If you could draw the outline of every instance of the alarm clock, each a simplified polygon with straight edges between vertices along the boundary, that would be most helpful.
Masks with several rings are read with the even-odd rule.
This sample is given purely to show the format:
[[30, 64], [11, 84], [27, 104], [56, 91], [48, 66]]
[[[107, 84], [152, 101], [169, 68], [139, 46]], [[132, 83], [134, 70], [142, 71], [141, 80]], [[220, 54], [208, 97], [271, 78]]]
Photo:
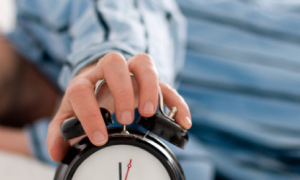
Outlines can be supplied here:
[[[180, 148], [184, 148], [188, 141], [188, 132], [175, 123], [173, 117], [177, 111], [174, 107], [167, 116], [164, 111], [162, 92], [159, 88], [159, 99], [158, 108], [160, 112], [155, 113], [152, 117], [140, 117], [136, 123], [148, 131], [144, 132], [133, 129], [129, 129], [125, 126], [121, 127], [108, 128], [108, 141], [105, 145], [98, 147], [93, 145], [86, 136], [71, 147], [69, 151], [63, 160], [58, 166], [55, 175], [54, 180], [186, 180], [183, 171], [177, 159], [168, 147], [159, 139], [161, 138]], [[65, 141], [84, 135], [85, 133], [78, 119], [74, 117], [64, 121], [61, 127], [61, 134]], [[112, 117], [108, 110], [100, 108], [101, 113], [107, 126], [113, 123]], [[105, 80], [101, 80], [96, 83], [95, 92], [96, 97], [102, 84], [105, 83]]]

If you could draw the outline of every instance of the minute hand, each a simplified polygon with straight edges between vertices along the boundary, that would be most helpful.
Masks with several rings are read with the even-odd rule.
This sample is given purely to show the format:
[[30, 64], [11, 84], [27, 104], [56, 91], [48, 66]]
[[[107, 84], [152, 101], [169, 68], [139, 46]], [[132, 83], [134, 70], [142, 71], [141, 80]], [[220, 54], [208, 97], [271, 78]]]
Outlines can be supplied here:
[[127, 179], [129, 172], [130, 168], [132, 167], [131, 162], [132, 164], [132, 159], [130, 159], [130, 161], [128, 165], [127, 164], [128, 169], [125, 177], [125, 180], [127, 180]]

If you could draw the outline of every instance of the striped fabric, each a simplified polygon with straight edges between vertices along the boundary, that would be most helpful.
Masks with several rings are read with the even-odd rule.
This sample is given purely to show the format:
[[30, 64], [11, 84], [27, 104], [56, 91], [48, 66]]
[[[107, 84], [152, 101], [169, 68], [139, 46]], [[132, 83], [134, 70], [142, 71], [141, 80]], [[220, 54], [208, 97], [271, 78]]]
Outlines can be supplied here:
[[212, 0], [178, 0], [181, 8], [188, 21], [188, 41], [186, 61], [181, 78], [180, 92], [188, 103], [192, 112], [193, 126], [191, 132], [203, 143], [202, 147], [209, 152], [220, 177], [237, 180], [293, 180], [300, 179], [300, 45], [300, 1], [234, 0], [230, 1]]
[[117, 52], [123, 55], [127, 59], [139, 53], [147, 53], [151, 55], [158, 70], [161, 80], [166, 82], [172, 84], [176, 73], [182, 65], [185, 34], [185, 27], [184, 20], [176, 4], [173, 0], [156, 1], [145, 0], [64, 0], [16, 0], [17, 8], [17, 24], [15, 30], [8, 36], [17, 48], [19, 52], [32, 62], [54, 82], [59, 81], [60, 87], [64, 90], [73, 77], [85, 66], [93, 62], [102, 56], [110, 52]]

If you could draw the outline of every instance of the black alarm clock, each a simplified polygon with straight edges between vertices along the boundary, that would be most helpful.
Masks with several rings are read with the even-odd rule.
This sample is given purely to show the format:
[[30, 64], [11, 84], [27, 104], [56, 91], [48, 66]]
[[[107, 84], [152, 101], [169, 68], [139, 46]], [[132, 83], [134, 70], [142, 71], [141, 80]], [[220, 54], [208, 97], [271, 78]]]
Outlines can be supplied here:
[[[183, 171], [178, 161], [172, 152], [164, 143], [159, 140], [159, 137], [183, 149], [188, 142], [188, 136], [187, 131], [174, 122], [173, 116], [176, 114], [176, 108], [172, 109], [168, 116], [165, 113], [163, 107], [163, 97], [159, 88], [159, 108], [160, 112], [155, 113], [152, 117], [146, 118], [141, 116], [136, 123], [149, 131], [145, 132], [132, 129], [128, 129], [124, 126], [119, 128], [108, 128], [108, 142], [104, 145], [100, 147], [94, 146], [87, 137], [84, 138], [70, 148], [66, 156], [57, 168], [54, 180], [186, 180]], [[61, 133], [64, 140], [69, 140], [84, 135], [85, 133], [78, 119], [75, 117], [65, 120], [61, 127]], [[111, 115], [106, 109], [100, 107], [100, 110], [106, 125], [112, 124], [113, 122]], [[95, 93], [97, 96], [99, 89], [106, 80], [101, 80], [96, 84]]]

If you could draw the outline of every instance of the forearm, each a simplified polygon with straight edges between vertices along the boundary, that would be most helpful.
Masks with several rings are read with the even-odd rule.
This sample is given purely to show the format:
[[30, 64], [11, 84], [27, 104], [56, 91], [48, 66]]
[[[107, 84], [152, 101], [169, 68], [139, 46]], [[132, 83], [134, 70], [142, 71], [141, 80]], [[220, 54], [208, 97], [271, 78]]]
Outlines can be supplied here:
[[9, 127], [0, 126], [0, 149], [2, 150], [20, 154], [27, 156], [30, 156], [30, 152], [27, 141], [25, 132], [23, 129], [7, 128]]

